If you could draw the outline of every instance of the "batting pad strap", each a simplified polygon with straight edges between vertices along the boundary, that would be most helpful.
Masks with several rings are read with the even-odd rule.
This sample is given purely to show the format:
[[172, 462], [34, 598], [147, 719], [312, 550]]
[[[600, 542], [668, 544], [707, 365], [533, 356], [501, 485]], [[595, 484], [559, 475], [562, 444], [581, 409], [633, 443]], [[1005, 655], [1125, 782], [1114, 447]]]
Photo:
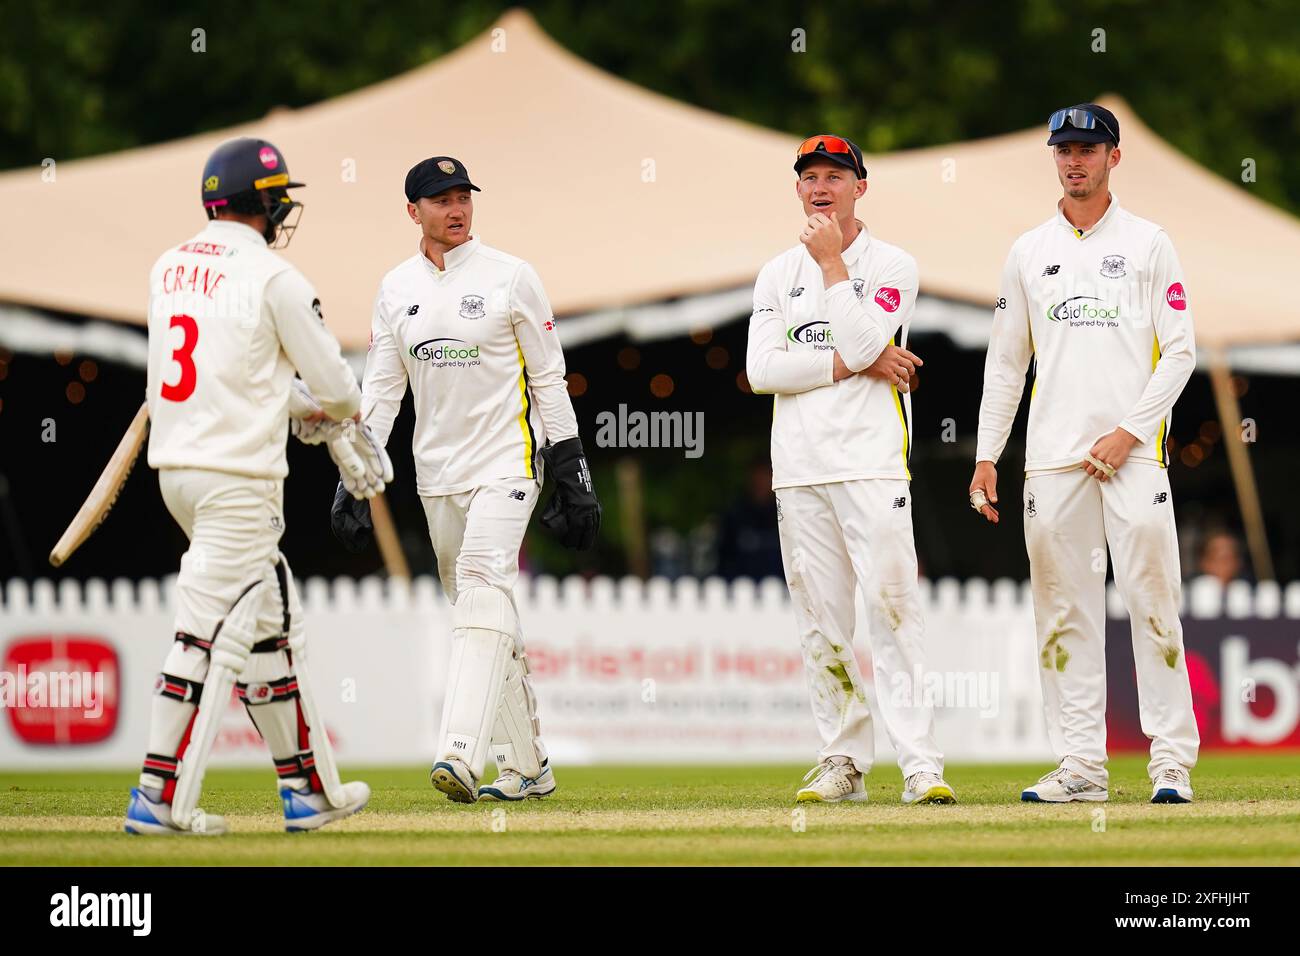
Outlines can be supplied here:
[[272, 653], [287, 648], [289, 643], [287, 637], [281, 636], [282, 637], [269, 638], [259, 641], [252, 646], [250, 654], [259, 654]]
[[165, 780], [175, 779], [179, 763], [176, 757], [161, 754], [147, 753], [142, 768], [144, 773], [153, 774]]
[[197, 704], [201, 697], [204, 683], [165, 673], [161, 673], [155, 682], [154, 691], [156, 695], [166, 697], [180, 702]]
[[293, 700], [299, 698], [299, 685], [297, 676], [290, 676], [267, 682], [241, 682], [236, 684], [236, 694], [239, 700], [249, 706], [268, 704], [276, 701]]
[[196, 648], [206, 653], [210, 652], [212, 645], [212, 641], [203, 639], [195, 635], [180, 631], [175, 632], [175, 640], [179, 642]]
[[309, 778], [316, 772], [316, 764], [314, 756], [310, 750], [287, 758], [274, 760], [277, 775], [280, 779], [299, 777]]

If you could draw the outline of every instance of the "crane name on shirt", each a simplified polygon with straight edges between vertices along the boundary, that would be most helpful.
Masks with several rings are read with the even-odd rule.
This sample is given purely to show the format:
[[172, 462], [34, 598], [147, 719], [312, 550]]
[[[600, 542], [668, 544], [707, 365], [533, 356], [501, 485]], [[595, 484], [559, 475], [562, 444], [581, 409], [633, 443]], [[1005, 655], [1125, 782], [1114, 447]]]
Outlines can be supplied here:
[[224, 273], [209, 267], [192, 267], [188, 269], [181, 263], [166, 269], [162, 275], [163, 294], [172, 294], [185, 292], [201, 294], [210, 299], [214, 299], [218, 288], [226, 277]]

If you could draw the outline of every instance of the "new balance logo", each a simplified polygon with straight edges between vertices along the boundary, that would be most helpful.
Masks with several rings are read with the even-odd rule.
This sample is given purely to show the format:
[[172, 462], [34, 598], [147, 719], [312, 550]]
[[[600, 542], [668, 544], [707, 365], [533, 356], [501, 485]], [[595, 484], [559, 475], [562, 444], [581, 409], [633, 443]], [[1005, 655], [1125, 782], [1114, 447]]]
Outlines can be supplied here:
[[515, 500], [522, 501], [527, 497], [523, 491], [516, 489], [511, 489], [508, 493], [509, 497]]
[[1049, 265], [1043, 270], [1042, 276], [1054, 276], [1059, 272], [1060, 266], [1058, 265]]
[[419, 309], [419, 304], [414, 304], [409, 307], [406, 314], [409, 316], [413, 316], [417, 314]]
[[898, 497], [893, 500], [892, 506], [894, 509], [906, 507], [906, 497]]
[[1165, 503], [1167, 500], [1167, 492], [1159, 492], [1154, 497], [1153, 504], [1157, 505]]

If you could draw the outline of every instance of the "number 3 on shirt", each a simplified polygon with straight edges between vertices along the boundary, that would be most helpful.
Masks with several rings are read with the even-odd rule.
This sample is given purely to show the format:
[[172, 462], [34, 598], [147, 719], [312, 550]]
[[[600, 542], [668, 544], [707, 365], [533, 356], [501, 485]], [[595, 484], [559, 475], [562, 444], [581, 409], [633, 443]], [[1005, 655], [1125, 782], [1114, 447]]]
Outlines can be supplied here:
[[171, 359], [179, 364], [181, 371], [180, 380], [175, 384], [163, 384], [161, 388], [161, 397], [168, 401], [182, 402], [189, 398], [195, 390], [197, 373], [192, 354], [198, 339], [198, 327], [194, 318], [185, 314], [177, 314], [170, 317], [169, 328], [180, 327], [184, 330], [184, 340], [181, 346], [173, 351]]

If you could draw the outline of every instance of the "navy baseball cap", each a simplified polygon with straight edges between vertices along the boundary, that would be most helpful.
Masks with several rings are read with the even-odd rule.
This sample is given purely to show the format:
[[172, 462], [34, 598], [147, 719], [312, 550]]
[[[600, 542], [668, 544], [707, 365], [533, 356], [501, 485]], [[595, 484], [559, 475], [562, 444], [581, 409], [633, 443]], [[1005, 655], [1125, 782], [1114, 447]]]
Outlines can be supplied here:
[[797, 149], [794, 170], [800, 174], [806, 166], [817, 160], [829, 161], [853, 170], [858, 178], [867, 178], [862, 152], [858, 146], [846, 138], [831, 134], [817, 134], [804, 140]]
[[466, 187], [475, 191], [482, 191], [470, 181], [468, 172], [463, 164], [449, 156], [436, 156], [420, 162], [410, 169], [405, 180], [405, 191], [408, 201], [414, 203], [421, 197], [434, 196], [456, 187]]
[[1120, 133], [1118, 120], [1111, 111], [1092, 103], [1085, 103], [1055, 111], [1049, 118], [1049, 146], [1067, 142], [1103, 143], [1108, 141], [1118, 146]]

